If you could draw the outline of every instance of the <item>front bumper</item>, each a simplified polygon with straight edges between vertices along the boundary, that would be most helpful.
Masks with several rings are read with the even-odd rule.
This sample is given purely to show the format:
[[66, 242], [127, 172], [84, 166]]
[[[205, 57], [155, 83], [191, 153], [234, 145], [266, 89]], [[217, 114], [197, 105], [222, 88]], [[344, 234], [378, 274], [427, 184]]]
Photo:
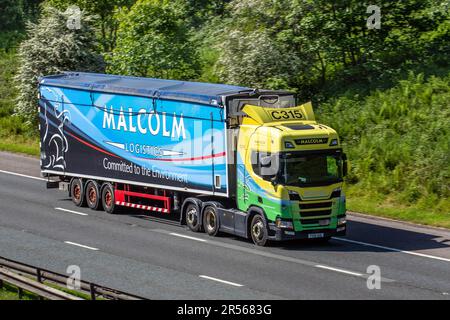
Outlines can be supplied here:
[[292, 240], [303, 239], [317, 239], [330, 237], [335, 236], [346, 236], [346, 225], [342, 225], [335, 229], [321, 229], [298, 231], [294, 231], [286, 229], [281, 229], [273, 225], [269, 225], [270, 232], [269, 233], [269, 240], [280, 241]]

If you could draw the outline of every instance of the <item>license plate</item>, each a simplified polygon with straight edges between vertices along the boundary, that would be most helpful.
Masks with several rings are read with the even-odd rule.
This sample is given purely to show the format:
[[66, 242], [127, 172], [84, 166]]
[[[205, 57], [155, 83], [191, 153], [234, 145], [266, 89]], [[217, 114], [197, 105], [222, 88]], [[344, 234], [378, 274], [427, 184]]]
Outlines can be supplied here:
[[324, 237], [324, 233], [310, 233], [312, 234], [308, 234], [308, 237], [309, 239], [322, 238]]

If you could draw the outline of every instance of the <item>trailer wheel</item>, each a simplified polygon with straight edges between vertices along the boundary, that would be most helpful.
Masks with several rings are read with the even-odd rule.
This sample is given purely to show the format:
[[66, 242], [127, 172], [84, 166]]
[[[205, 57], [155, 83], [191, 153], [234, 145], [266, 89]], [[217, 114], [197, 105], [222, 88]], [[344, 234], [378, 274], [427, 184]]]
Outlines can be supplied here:
[[185, 214], [186, 223], [190, 230], [194, 232], [198, 232], [201, 231], [200, 214], [200, 210], [199, 206], [195, 203], [191, 202], [189, 202], [186, 207]]
[[263, 217], [259, 214], [255, 214], [251, 222], [250, 231], [251, 237], [254, 243], [259, 246], [265, 246], [267, 243], [268, 239], [268, 235], [267, 228], [264, 221]]
[[118, 209], [116, 205], [115, 206], [114, 190], [113, 186], [109, 183], [106, 183], [102, 188], [101, 197], [103, 208], [107, 213], [112, 214], [117, 213]]
[[86, 202], [88, 207], [93, 210], [99, 210], [102, 204], [101, 202], [100, 195], [99, 186], [97, 182], [90, 180], [92, 181], [87, 182], [85, 194], [86, 192]]
[[74, 178], [71, 182], [70, 187], [70, 192], [72, 201], [76, 206], [81, 207], [85, 207], [86, 205], [86, 199], [84, 195], [84, 190], [82, 180], [78, 178]]

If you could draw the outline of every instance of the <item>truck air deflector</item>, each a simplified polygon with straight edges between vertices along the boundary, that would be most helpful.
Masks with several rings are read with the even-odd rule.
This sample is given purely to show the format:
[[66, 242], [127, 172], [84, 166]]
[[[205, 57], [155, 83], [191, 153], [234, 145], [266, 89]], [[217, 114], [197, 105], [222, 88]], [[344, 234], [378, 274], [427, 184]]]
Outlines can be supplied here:
[[216, 104], [221, 101], [221, 96], [242, 91], [254, 90], [249, 88], [231, 85], [181, 81], [150, 78], [141, 78], [128, 76], [110, 75], [92, 73], [72, 72], [65, 72], [61, 74], [43, 77], [39, 79], [40, 85], [46, 85], [92, 91], [138, 95], [161, 99], [166, 99], [196, 102], [206, 104]]

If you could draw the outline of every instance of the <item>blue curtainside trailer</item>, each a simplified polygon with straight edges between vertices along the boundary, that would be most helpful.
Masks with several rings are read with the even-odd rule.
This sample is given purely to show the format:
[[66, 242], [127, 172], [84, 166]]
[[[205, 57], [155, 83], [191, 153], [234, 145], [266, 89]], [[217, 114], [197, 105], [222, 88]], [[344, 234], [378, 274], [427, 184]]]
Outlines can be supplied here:
[[44, 174], [60, 175], [93, 179], [107, 179], [113, 182], [124, 183], [221, 196], [229, 196], [227, 171], [226, 112], [222, 106], [222, 95], [249, 89], [235, 86], [153, 79], [81, 73], [67, 73], [40, 78], [40, 115], [41, 137], [41, 169]]

